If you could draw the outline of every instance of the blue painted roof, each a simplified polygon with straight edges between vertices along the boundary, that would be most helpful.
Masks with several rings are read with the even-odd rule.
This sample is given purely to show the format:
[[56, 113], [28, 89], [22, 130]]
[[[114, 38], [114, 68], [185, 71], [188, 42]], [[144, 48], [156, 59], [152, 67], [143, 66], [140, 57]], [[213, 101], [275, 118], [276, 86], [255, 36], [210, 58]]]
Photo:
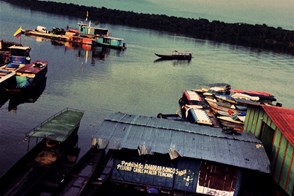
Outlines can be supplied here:
[[168, 154], [171, 150], [180, 156], [211, 161], [262, 172], [266, 173], [270, 173], [270, 163], [263, 146], [261, 142], [249, 133], [242, 133], [242, 135], [229, 135], [222, 132], [222, 129], [199, 125], [185, 122], [175, 121], [159, 118], [136, 115], [132, 115], [118, 112], [111, 115], [104, 120], [98, 129], [96, 137], [109, 144], [106, 148], [115, 150], [126, 149], [130, 149], [137, 150], [139, 146], [144, 146], [144, 150], [149, 154], [157, 153]]

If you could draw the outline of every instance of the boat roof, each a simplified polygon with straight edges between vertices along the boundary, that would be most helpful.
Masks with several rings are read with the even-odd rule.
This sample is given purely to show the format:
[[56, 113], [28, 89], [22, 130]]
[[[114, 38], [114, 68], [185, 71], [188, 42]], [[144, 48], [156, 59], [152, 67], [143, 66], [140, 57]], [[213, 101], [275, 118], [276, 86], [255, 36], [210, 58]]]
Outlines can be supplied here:
[[9, 49], [13, 49], [24, 50], [28, 50], [32, 49], [28, 46], [20, 46], [12, 45], [14, 46], [10, 46]]
[[67, 138], [79, 125], [84, 112], [79, 110], [68, 108], [67, 108], [54, 115], [37, 127], [35, 128], [27, 134], [28, 137], [47, 138], [55, 141], [62, 142], [66, 140]]
[[201, 101], [201, 97], [200, 96], [197, 92], [190, 90], [184, 90], [184, 94], [187, 98], [188, 100], [192, 100]]
[[83, 23], [78, 23], [79, 26], [82, 26], [87, 27], [93, 29], [107, 30], [108, 32], [108, 29], [106, 28], [99, 27], [89, 26], [89, 24]]
[[249, 133], [243, 133], [240, 135], [231, 135], [223, 133], [221, 128], [215, 128], [208, 126], [203, 126], [186, 122], [175, 121], [159, 118], [136, 115], [132, 115], [118, 112], [111, 115], [104, 120], [98, 129], [96, 135], [97, 139], [104, 141], [104, 143], [108, 143], [107, 148], [111, 150], [129, 149], [133, 150], [137, 150], [139, 146], [144, 146], [147, 150], [147, 154], [152, 154], [156, 153], [165, 154], [169, 154], [171, 149], [182, 157], [206, 160], [229, 165], [251, 170], [255, 170], [266, 173], [270, 173], [270, 163], [262, 143], [253, 135]]
[[31, 73], [36, 74], [41, 70], [45, 68], [48, 64], [48, 62], [44, 61], [38, 61], [34, 62], [30, 64], [28, 64], [16, 71], [19, 73]]
[[100, 38], [107, 39], [115, 40], [119, 40], [123, 41], [125, 39], [121, 38], [114, 37], [108, 36], [104, 36]]

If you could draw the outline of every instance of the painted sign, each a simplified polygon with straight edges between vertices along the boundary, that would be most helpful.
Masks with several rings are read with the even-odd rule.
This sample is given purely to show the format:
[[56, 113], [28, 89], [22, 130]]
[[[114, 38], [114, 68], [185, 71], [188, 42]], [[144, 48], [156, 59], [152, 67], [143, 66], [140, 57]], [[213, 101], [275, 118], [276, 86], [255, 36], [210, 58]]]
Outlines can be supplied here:
[[182, 170], [180, 170], [176, 168], [169, 167], [156, 165], [150, 164], [145, 164], [134, 162], [121, 161], [121, 162], [117, 164], [116, 169], [119, 170], [128, 171], [143, 174], [153, 175], [163, 177], [169, 178], [173, 178], [175, 174], [176, 175], [179, 176], [183, 176], [188, 173], [186, 169]]

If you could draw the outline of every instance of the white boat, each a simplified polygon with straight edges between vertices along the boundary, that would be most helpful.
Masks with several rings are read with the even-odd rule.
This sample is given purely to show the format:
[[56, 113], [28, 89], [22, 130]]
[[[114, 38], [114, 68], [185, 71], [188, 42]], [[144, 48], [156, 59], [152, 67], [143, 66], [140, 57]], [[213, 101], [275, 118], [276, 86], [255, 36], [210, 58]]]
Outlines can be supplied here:
[[208, 125], [212, 126], [213, 124], [206, 112], [204, 110], [195, 108], [190, 108], [188, 111], [187, 119], [191, 122], [194, 123]]
[[0, 84], [1, 84], [5, 81], [6, 81], [10, 78], [14, 76], [15, 76], [16, 72], [14, 71], [7, 70], [3, 69], [0, 68]]

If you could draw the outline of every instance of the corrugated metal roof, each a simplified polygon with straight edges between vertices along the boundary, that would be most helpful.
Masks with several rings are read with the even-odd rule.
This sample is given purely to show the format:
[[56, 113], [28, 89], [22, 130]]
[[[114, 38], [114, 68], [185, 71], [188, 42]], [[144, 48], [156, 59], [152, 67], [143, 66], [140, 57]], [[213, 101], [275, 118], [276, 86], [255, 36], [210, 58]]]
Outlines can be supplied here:
[[263, 105], [262, 107], [266, 113], [280, 130], [290, 143], [294, 146], [294, 109], [289, 108], [285, 108], [273, 106], [269, 106]]
[[248, 133], [242, 133], [242, 135], [230, 135], [223, 133], [220, 129], [207, 126], [202, 126], [190, 123], [169, 120], [165, 119], [120, 113], [114, 113], [105, 119], [98, 129], [97, 132], [97, 138], [101, 139], [109, 143], [107, 148], [117, 150], [125, 148], [137, 150], [139, 146], [145, 146], [150, 154], [156, 153], [167, 154], [170, 149], [176, 150], [182, 157], [186, 157], [211, 161], [253, 170], [257, 170], [266, 173], [270, 172], [269, 168], [270, 163], [261, 142], [252, 135]]

